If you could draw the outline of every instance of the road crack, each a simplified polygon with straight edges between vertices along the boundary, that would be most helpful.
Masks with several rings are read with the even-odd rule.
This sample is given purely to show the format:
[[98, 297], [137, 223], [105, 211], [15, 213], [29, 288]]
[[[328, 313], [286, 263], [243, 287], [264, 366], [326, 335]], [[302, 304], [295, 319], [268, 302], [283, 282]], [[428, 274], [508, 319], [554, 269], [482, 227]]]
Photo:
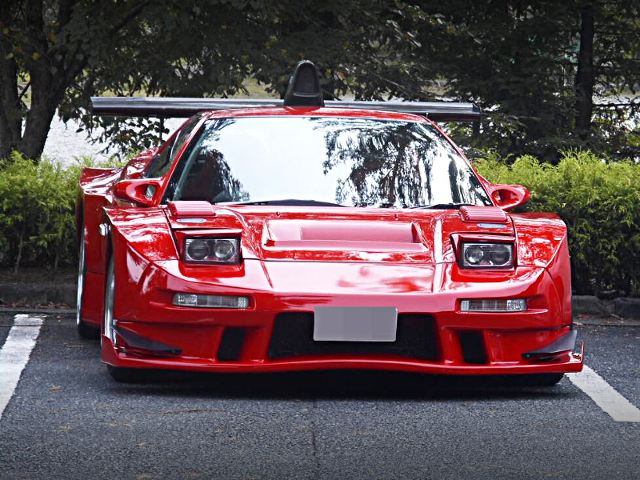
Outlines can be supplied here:
[[318, 454], [316, 431], [315, 412], [317, 408], [317, 399], [313, 397], [313, 401], [312, 408], [309, 412], [309, 418], [311, 429], [311, 437], [312, 453], [316, 468], [316, 473], [315, 478], [319, 478], [320, 474], [320, 464]]
[[229, 412], [227, 410], [216, 408], [212, 408], [210, 409], [189, 409], [171, 410], [163, 411], [161, 415], [187, 414], [198, 413], [221, 412], [225, 413]]

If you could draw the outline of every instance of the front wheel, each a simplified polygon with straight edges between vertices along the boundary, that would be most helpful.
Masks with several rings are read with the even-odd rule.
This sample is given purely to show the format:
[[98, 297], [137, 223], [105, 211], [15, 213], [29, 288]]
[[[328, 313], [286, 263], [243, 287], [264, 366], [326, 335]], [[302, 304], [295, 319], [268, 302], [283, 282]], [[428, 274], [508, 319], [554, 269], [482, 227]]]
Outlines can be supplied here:
[[115, 343], [115, 334], [113, 329], [115, 320], [114, 319], [115, 293], [115, 268], [113, 254], [109, 258], [105, 282], [104, 307], [103, 325], [104, 335]]
[[86, 273], [86, 259], [84, 224], [81, 224], [81, 235], [79, 249], [78, 267], [77, 290], [76, 315], [76, 323], [77, 331], [80, 337], [86, 339], [98, 339], [100, 336], [100, 329], [89, 325], [82, 320], [82, 310], [84, 294], [84, 284]]

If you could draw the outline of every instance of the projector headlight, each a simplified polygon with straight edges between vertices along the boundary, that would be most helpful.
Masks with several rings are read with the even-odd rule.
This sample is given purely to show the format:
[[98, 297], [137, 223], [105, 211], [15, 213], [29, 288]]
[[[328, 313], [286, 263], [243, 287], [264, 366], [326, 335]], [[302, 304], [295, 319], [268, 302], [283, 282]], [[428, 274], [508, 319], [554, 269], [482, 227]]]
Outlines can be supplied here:
[[184, 248], [184, 261], [192, 263], [229, 264], [236, 264], [240, 263], [240, 238], [207, 238], [199, 237], [197, 238], [186, 238]]
[[460, 265], [465, 268], [510, 268], [514, 266], [513, 257], [513, 245], [505, 243], [462, 243], [460, 258]]

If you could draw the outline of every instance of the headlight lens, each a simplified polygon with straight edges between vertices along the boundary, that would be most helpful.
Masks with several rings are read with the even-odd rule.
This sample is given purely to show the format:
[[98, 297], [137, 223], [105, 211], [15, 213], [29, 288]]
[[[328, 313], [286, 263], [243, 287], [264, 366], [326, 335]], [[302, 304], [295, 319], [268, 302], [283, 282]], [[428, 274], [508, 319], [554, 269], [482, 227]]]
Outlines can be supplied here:
[[191, 260], [197, 261], [201, 261], [208, 257], [210, 251], [209, 246], [205, 240], [195, 239], [188, 239], [186, 242], [186, 246], [187, 258]]
[[236, 243], [232, 240], [226, 239], [222, 239], [214, 242], [213, 253], [215, 258], [222, 262], [227, 262], [232, 259], [237, 253], [237, 248]]
[[238, 264], [240, 261], [240, 239], [236, 238], [189, 238], [185, 239], [184, 258], [185, 262], [201, 263], [224, 264]]
[[460, 264], [463, 268], [509, 268], [513, 267], [513, 245], [504, 243], [462, 243]]

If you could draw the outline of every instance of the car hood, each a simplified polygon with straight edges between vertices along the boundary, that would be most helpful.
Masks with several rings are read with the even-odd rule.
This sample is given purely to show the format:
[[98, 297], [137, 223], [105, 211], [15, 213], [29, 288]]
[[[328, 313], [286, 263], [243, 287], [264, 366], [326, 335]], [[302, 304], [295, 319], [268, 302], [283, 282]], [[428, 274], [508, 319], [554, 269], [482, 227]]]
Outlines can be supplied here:
[[[457, 210], [391, 209], [334, 207], [237, 206], [229, 207], [198, 205], [194, 202], [183, 202], [181, 208], [167, 208], [167, 216], [173, 232], [210, 232], [215, 235], [242, 236], [243, 258], [270, 261], [378, 262], [415, 263], [438, 263], [455, 261], [453, 250], [456, 235], [476, 234], [486, 236], [514, 236], [514, 228], [511, 219], [495, 207], [480, 207], [471, 218], [466, 218]], [[496, 210], [503, 216], [501, 220], [487, 221]]]

